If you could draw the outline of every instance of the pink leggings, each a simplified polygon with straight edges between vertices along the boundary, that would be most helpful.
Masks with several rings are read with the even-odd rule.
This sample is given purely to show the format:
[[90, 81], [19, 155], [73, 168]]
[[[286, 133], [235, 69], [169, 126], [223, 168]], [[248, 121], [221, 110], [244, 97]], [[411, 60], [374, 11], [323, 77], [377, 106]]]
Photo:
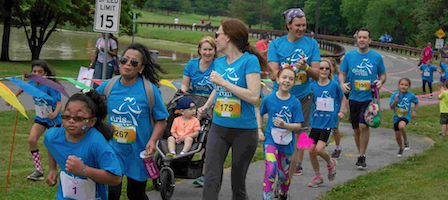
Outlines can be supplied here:
[[292, 155], [283, 153], [278, 151], [275, 145], [266, 144], [265, 146], [264, 144], [265, 160], [266, 168], [265, 172], [265, 176], [263, 186], [263, 199], [271, 200], [273, 190], [274, 186], [275, 177], [277, 173], [277, 168], [279, 168], [278, 175], [278, 181], [280, 185], [280, 194], [282, 195], [287, 193], [289, 189], [290, 184], [289, 175], [289, 170], [290, 160]]

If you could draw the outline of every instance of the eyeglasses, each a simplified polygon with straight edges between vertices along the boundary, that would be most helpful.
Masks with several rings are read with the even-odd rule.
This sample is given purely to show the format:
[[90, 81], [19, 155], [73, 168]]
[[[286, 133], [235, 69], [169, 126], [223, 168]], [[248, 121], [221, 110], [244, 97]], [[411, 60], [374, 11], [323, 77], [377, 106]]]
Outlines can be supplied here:
[[218, 38], [220, 34], [224, 34], [222, 33], [215, 32], [215, 38]]
[[323, 69], [327, 70], [330, 70], [330, 67], [320, 67], [320, 70], [325, 70]]
[[87, 117], [75, 116], [65, 115], [61, 115], [61, 118], [64, 120], [69, 120], [73, 118], [74, 121], [77, 122], [81, 122], [85, 120], [91, 119], [94, 117]]
[[122, 64], [126, 64], [128, 61], [129, 60], [130, 60], [130, 62], [131, 66], [136, 67], [137, 67], [139, 63], [138, 61], [127, 59], [129, 58], [123, 57], [120, 59], [120, 63]]

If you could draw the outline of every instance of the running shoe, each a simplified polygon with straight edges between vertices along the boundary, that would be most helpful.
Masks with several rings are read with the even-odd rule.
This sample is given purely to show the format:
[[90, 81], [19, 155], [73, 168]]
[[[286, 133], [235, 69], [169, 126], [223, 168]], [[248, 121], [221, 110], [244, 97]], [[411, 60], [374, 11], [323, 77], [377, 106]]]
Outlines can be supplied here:
[[309, 187], [313, 187], [315, 188], [321, 185], [322, 183], [323, 185], [323, 177], [321, 176], [319, 177], [315, 176], [317, 177], [313, 178], [312, 182], [308, 184]]
[[175, 157], [177, 155], [172, 153], [167, 153], [166, 156], [173, 157]]
[[287, 194], [283, 194], [285, 195], [281, 195], [277, 198], [280, 200], [287, 200], [288, 196]]
[[44, 176], [43, 172], [37, 170], [35, 171], [30, 175], [26, 177], [31, 180], [40, 181], [44, 180]]
[[337, 158], [335, 159], [339, 158], [340, 154], [341, 154], [341, 150], [339, 150], [335, 149], [333, 153], [331, 155], [332, 158]]
[[303, 174], [303, 168], [300, 166], [296, 166], [296, 168], [294, 174], [295, 175], [299, 175], [299, 176]]
[[366, 164], [366, 157], [364, 156], [359, 156], [356, 165], [358, 169], [365, 169], [367, 165]]
[[428, 98], [433, 99], [433, 95], [432, 95]]
[[408, 141], [406, 142], [404, 142], [404, 149], [405, 151], [410, 150], [410, 146]]
[[327, 166], [328, 170], [328, 177], [329, 181], [333, 181], [335, 179], [336, 175], [337, 171], [336, 173], [337, 164], [338, 164], [336, 160], [332, 158], [331, 157], [332, 164], [329, 166]]
[[196, 185], [201, 186], [201, 188], [204, 184], [204, 176], [203, 175], [194, 180], [193, 184]]
[[403, 153], [403, 149], [401, 148], [399, 148], [399, 150], [397, 154], [397, 157], [402, 157]]

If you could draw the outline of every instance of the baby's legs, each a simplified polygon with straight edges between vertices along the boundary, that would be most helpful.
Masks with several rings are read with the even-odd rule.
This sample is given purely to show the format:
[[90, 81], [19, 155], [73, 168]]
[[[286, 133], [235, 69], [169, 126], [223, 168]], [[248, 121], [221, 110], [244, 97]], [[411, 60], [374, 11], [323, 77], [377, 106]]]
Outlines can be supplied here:
[[173, 136], [169, 136], [168, 141], [167, 139], [168, 143], [168, 148], [169, 152], [175, 151], [175, 148], [176, 140]]
[[188, 136], [186, 136], [184, 141], [184, 145], [183, 150], [185, 153], [189, 151], [191, 148], [192, 144], [194, 140], [192, 137]]

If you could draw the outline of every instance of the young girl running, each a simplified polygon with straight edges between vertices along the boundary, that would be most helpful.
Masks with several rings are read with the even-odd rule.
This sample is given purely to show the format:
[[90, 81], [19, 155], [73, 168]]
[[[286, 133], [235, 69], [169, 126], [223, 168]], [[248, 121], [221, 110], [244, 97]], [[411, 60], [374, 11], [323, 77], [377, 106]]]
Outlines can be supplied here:
[[[410, 148], [409, 142], [407, 136], [406, 125], [410, 122], [411, 118], [415, 118], [417, 116], [418, 104], [418, 100], [414, 93], [408, 91], [411, 85], [410, 79], [406, 78], [400, 78], [398, 88], [400, 90], [393, 93], [390, 99], [390, 107], [394, 112], [393, 120], [396, 139], [399, 147], [399, 150], [397, 154], [398, 157], [402, 157], [403, 153], [403, 150], [409, 150]], [[411, 104], [414, 103], [415, 105], [411, 115]], [[402, 137], [404, 141], [404, 149], [403, 144]]]
[[[341, 144], [340, 146], [341, 139], [341, 135], [339, 129], [339, 125], [340, 119], [337, 117], [335, 117], [335, 122], [337, 125], [337, 127], [333, 129], [332, 130], [332, 134], [333, 134], [336, 147], [332, 154], [331, 155], [332, 158], [338, 159], [341, 153], [342, 149]], [[339, 75], [339, 67], [337, 64], [335, 59], [333, 58], [325, 58], [320, 62], [329, 62], [329, 64], [331, 68], [331, 72], [333, 73], [332, 78], [332, 80], [336, 82], [338, 85], [340, 87], [338, 79]], [[336, 105], [339, 106], [334, 109], [339, 110], [340, 106], [341, 105]], [[347, 98], [348, 97], [348, 93], [347, 95], [343, 95]], [[346, 109], [347, 107], [348, 103], [347, 105], [346, 103]]]
[[122, 177], [122, 173], [118, 159], [115, 153], [110, 146], [107, 141], [112, 138], [112, 128], [103, 122], [107, 114], [107, 108], [106, 97], [93, 90], [84, 90], [80, 93], [75, 94], [69, 98], [62, 116], [64, 127], [56, 128], [52, 128], [47, 131], [44, 138], [44, 143], [48, 150], [50, 170], [46, 180], [47, 184], [51, 187], [56, 186], [58, 174], [57, 165], [59, 165], [60, 171], [60, 181], [56, 199], [108, 199], [107, 185], [117, 185], [121, 183]]
[[[47, 129], [54, 126], [60, 127], [62, 122], [60, 111], [62, 107], [61, 98], [61, 93], [47, 86], [31, 80], [28, 83], [34, 86], [49, 95], [54, 100], [46, 100], [41, 98], [33, 97], [35, 105], [35, 112], [34, 123], [31, 129], [29, 139], [29, 144], [33, 161], [34, 162], [35, 170], [31, 175], [27, 176], [28, 179], [33, 180], [44, 180], [44, 176], [43, 171], [41, 165], [40, 155], [38, 147], [37, 142], [40, 137], [45, 131]], [[31, 73], [42, 76], [56, 76], [50, 69], [47, 63], [43, 61], [36, 60], [31, 63]], [[18, 96], [24, 92], [20, 89], [16, 92], [16, 96]], [[57, 82], [54, 78], [53, 81]], [[8, 107], [10, 105], [7, 103]]]
[[447, 91], [448, 85], [448, 81], [445, 81], [443, 85], [439, 88], [437, 86], [437, 90], [441, 93], [437, 96], [440, 100], [440, 122], [442, 130], [441, 129], [442, 132], [438, 134], [439, 136], [444, 137], [446, 136], [448, 120], [448, 96], [447, 98], [448, 93]]
[[419, 69], [420, 69], [420, 75], [422, 76], [423, 86], [422, 84], [422, 88], [424, 95], [426, 92], [426, 83], [428, 83], [429, 90], [431, 94], [430, 96], [431, 100], [433, 98], [432, 91], [433, 73], [435, 71], [437, 71], [437, 67], [434, 67], [436, 66], [430, 64], [432, 60], [428, 59], [425, 64], [421, 65]]
[[308, 186], [311, 187], [317, 187], [323, 183], [323, 178], [320, 173], [319, 162], [317, 158], [318, 155], [326, 161], [328, 170], [328, 180], [333, 181], [336, 175], [337, 161], [329, 156], [331, 155], [324, 149], [330, 135], [331, 129], [337, 128], [335, 117], [343, 118], [345, 106], [345, 102], [346, 100], [341, 88], [336, 82], [329, 79], [331, 75], [331, 65], [329, 59], [321, 59], [319, 71], [319, 81], [311, 83], [310, 87], [314, 94], [312, 108], [310, 124], [312, 128], [309, 137], [314, 140], [314, 145], [309, 149], [310, 159], [311, 163], [316, 175]]
[[280, 184], [280, 195], [279, 199], [287, 199], [287, 193], [289, 189], [290, 182], [289, 177], [289, 165], [295, 146], [295, 139], [293, 131], [299, 131], [304, 120], [302, 113], [301, 105], [300, 101], [289, 93], [290, 89], [294, 86], [295, 80], [295, 73], [293, 69], [289, 68], [284, 68], [279, 71], [277, 77], [278, 91], [265, 97], [262, 101], [260, 108], [260, 115], [258, 122], [259, 129], [262, 129], [262, 117], [264, 114], [268, 114], [267, 126], [266, 124], [264, 135], [259, 133], [259, 137], [264, 146], [266, 168], [263, 186], [263, 199], [271, 199], [273, 191], [273, 186], [278, 169], [280, 170], [278, 180]]

